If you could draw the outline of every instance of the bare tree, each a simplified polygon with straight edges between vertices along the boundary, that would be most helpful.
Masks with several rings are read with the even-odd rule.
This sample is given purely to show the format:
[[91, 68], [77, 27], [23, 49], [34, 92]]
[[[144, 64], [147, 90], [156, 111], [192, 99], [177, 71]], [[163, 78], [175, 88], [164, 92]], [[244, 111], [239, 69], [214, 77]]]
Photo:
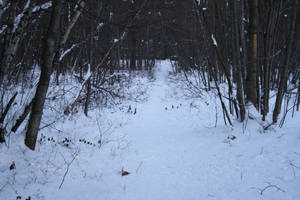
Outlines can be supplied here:
[[44, 42], [44, 48], [42, 56], [41, 73], [39, 81], [33, 101], [31, 114], [29, 119], [28, 126], [26, 134], [25, 141], [26, 146], [32, 150], [36, 149], [35, 148], [40, 122], [42, 117], [43, 109], [48, 88], [52, 72], [53, 62], [54, 57], [57, 49], [57, 41], [60, 33], [59, 28], [61, 16], [61, 12], [63, 3], [61, 0], [54, 0], [53, 5], [52, 12], [47, 35]]
[[294, 0], [293, 9], [293, 13], [291, 18], [292, 20], [290, 24], [289, 31], [290, 31], [288, 37], [287, 43], [285, 49], [286, 53], [284, 61], [284, 65], [281, 73], [279, 87], [278, 89], [276, 101], [273, 113], [273, 122], [276, 123], [281, 110], [282, 100], [287, 88], [287, 84], [290, 60], [292, 52], [292, 47], [294, 40], [296, 23], [297, 15], [298, 4], [298, 0]]
[[257, 48], [258, 42], [257, 40], [258, 36], [257, 32], [258, 14], [258, 0], [248, 0], [249, 12], [249, 44], [247, 74], [247, 76], [245, 82], [245, 87], [246, 99], [247, 101], [252, 103], [256, 108], [258, 103], [257, 100]]

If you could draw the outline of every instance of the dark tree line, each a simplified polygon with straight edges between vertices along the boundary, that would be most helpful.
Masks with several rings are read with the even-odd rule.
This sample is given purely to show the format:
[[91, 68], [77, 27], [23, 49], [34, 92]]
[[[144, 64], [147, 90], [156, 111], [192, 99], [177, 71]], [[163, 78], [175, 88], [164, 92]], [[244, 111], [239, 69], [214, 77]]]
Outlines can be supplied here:
[[[192, 25], [188, 26], [184, 29], [185, 32], [180, 39], [177, 56], [178, 65], [185, 71], [198, 71], [205, 86], [209, 89], [211, 80], [216, 80], [217, 84], [227, 82], [229, 88], [225, 98], [229, 99], [229, 112], [236, 115], [243, 121], [245, 118], [245, 106], [251, 104], [261, 113], [263, 121], [270, 111], [273, 116], [273, 123], [277, 123], [284, 97], [288, 98], [295, 97], [293, 108], [299, 109], [299, 46], [300, 10], [298, 0], [281, 1], [283, 0], [269, 1], [246, 0], [236, 1], [219, 1], [211, 0], [209, 1], [194, 1], [194, 4], [189, 11], [184, 11], [189, 17]], [[273, 110], [270, 110], [270, 97], [272, 92], [275, 92], [276, 102]], [[215, 38], [217, 45], [212, 41], [211, 37]], [[227, 112], [227, 108], [224, 107], [225, 113]]]
[[[284, 99], [295, 99], [293, 107], [299, 111], [300, 89], [299, 51], [300, 39], [300, 11], [299, 0], [200, 0], [103, 0], [95, 1], [77, 0], [73, 1], [65, 0], [26, 0], [22, 1], [2, 0], [0, 7], [0, 102], [1, 119], [0, 140], [4, 141], [6, 132], [15, 132], [27, 116], [29, 115], [25, 143], [29, 148], [34, 149], [49, 85], [52, 79], [58, 86], [63, 81], [62, 77], [76, 73], [77, 80], [83, 84], [81, 89], [85, 92], [83, 104], [84, 112], [88, 116], [89, 103], [103, 97], [104, 92], [111, 94], [109, 89], [103, 87], [109, 80], [105, 78], [108, 74], [124, 70], [151, 70], [156, 59], [172, 59], [179, 70], [188, 73], [196, 73], [205, 90], [216, 89], [224, 113], [224, 117], [231, 125], [231, 115], [236, 115], [241, 121], [245, 120], [247, 107], [252, 104], [261, 114], [264, 121], [270, 111], [273, 116], [273, 123], [277, 122]], [[18, 93], [11, 93], [17, 86], [37, 89], [34, 97], [24, 106], [24, 110], [15, 121], [9, 131], [5, 118]], [[64, 110], [67, 115], [80, 100], [76, 100]], [[222, 82], [228, 84], [228, 91], [224, 95], [219, 86]], [[275, 95], [276, 101], [274, 108], [270, 109], [270, 98]], [[39, 82], [34, 86], [34, 76], [38, 71], [40, 75]], [[83, 77], [87, 70], [91, 72], [89, 77]], [[112, 81], [120, 81], [120, 77], [116, 77]], [[285, 106], [285, 113], [289, 109]]]

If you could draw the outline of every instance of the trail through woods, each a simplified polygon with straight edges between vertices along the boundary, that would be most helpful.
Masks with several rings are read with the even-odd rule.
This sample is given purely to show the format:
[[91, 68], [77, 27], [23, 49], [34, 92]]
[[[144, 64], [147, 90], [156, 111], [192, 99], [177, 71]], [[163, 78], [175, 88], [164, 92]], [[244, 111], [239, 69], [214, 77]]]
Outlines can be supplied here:
[[[155, 200], [176, 199], [180, 200], [205, 199], [253, 199], [261, 197], [260, 191], [267, 187], [266, 191], [262, 192], [265, 199], [295, 199], [300, 196], [296, 189], [299, 185], [299, 178], [294, 178], [291, 169], [287, 165], [287, 154], [292, 153], [288, 157], [297, 157], [293, 152], [297, 148], [294, 146], [288, 147], [289, 139], [277, 139], [279, 132], [274, 135], [262, 135], [257, 133], [258, 129], [251, 127], [251, 121], [245, 134], [242, 133], [241, 129], [235, 130], [221, 124], [219, 128], [214, 128], [215, 112], [212, 101], [209, 106], [203, 102], [199, 104], [197, 111], [193, 110], [193, 102], [181, 100], [174, 98], [174, 90], [178, 89], [174, 83], [169, 82], [168, 75], [171, 70], [171, 64], [166, 60], [158, 64], [154, 74], [156, 79], [150, 92], [149, 99], [137, 112], [137, 116], [126, 126], [121, 131], [128, 134], [129, 147], [121, 154], [120, 165], [130, 172], [130, 175], [122, 177], [121, 185], [123, 191], [119, 194], [112, 191], [108, 194], [107, 199], [132, 199]], [[238, 139], [230, 141], [226, 138], [234, 134]], [[278, 150], [279, 145], [287, 150], [283, 153]], [[269, 186], [275, 184], [278, 188]]]
[[[12, 135], [13, 145], [9, 148], [2, 147], [0, 153], [0, 193], [0, 199], [16, 199], [17, 194], [23, 197], [30, 196], [34, 199], [50, 200], [54, 199], [75, 200], [89, 199], [106, 200], [194, 200], [204, 199], [237, 200], [267, 199], [272, 200], [293, 200], [300, 199], [299, 187], [300, 183], [300, 155], [299, 116], [290, 118], [283, 129], [275, 128], [266, 132], [255, 120], [248, 120], [245, 130], [243, 124], [237, 121], [233, 121], [234, 127], [224, 126], [222, 119], [222, 113], [219, 107], [215, 107], [216, 99], [214, 94], [204, 94], [203, 98], [187, 98], [178, 78], [174, 78], [170, 61], [161, 61], [156, 64], [153, 82], [149, 82], [148, 100], [142, 103], [130, 104], [122, 107], [118, 110], [108, 109], [107, 114], [103, 119], [111, 117], [114, 125], [130, 116], [129, 120], [119, 126], [109, 134], [105, 134], [103, 126], [110, 123], [99, 119], [105, 114], [105, 110], [91, 111], [89, 118], [80, 113], [56, 124], [55, 129], [51, 128], [41, 130], [40, 134], [41, 138], [36, 151], [32, 152], [23, 145], [24, 137], [20, 134]], [[66, 136], [72, 141], [66, 146], [61, 143]], [[103, 134], [101, 146], [98, 146], [99, 133]], [[9, 166], [14, 161], [16, 169], [9, 171]], [[218, 123], [215, 128], [216, 112], [218, 117]], [[94, 146], [83, 141], [93, 142]]]

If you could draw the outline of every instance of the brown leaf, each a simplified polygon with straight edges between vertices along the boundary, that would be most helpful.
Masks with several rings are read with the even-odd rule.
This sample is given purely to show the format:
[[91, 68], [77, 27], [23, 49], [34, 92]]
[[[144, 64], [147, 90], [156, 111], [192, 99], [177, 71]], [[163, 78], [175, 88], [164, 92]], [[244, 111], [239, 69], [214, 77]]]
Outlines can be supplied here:
[[123, 167], [122, 169], [122, 173], [121, 174], [122, 176], [126, 176], [130, 174], [130, 172], [126, 171], [123, 170]]
[[13, 161], [9, 168], [10, 170], [14, 170], [16, 167], [14, 162]]

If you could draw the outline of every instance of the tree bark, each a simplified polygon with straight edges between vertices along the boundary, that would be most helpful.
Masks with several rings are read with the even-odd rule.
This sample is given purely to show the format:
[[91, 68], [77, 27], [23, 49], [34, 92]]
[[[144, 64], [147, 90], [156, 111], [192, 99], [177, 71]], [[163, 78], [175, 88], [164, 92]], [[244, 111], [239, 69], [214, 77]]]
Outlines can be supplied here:
[[2, 5], [0, 5], [0, 21], [2, 17], [2, 16], [7, 9], [6, 7], [8, 3], [8, 0], [3, 0], [2, 3]]
[[275, 43], [276, 43], [275, 38], [276, 40], [276, 25], [278, 22], [279, 15], [280, 9], [280, 2], [272, 2], [272, 3], [268, 5], [269, 12], [268, 15], [268, 19], [267, 21], [269, 22], [266, 28], [264, 36], [264, 54], [263, 75], [263, 82], [262, 89], [263, 93], [262, 100], [262, 116], [263, 114], [262, 120], [265, 121], [266, 116], [269, 111], [269, 102], [271, 83], [271, 78], [273, 58]]
[[284, 94], [286, 91], [288, 77], [289, 67], [290, 60], [292, 52], [292, 48], [294, 40], [296, 23], [297, 15], [298, 4], [298, 0], [294, 0], [293, 13], [292, 19], [289, 30], [290, 30], [290, 32], [288, 36], [288, 39], [286, 49], [286, 54], [284, 60], [284, 65], [282, 70], [281, 73], [278, 91], [275, 105], [273, 113], [273, 123], [277, 123], [278, 117], [281, 111], [282, 102]]
[[135, 30], [130, 30], [128, 33], [129, 37], [130, 47], [129, 49], [130, 53], [130, 69], [132, 70], [136, 70], [136, 41]]
[[[13, 20], [10, 29], [8, 34], [7, 32], [7, 41], [5, 42], [4, 51], [1, 63], [2, 63], [0, 75], [2, 77], [6, 75], [9, 68], [16, 54], [19, 47], [19, 44], [21, 40], [22, 35], [24, 31], [24, 30], [28, 24], [32, 15], [32, 10], [35, 5], [35, 1], [31, 1], [28, 7], [26, 8], [24, 7], [23, 13], [23, 17], [22, 17], [20, 22], [16, 28], [14, 30], [14, 20], [15, 22], [17, 16], [14, 16]], [[17, 6], [15, 2], [13, 6]]]
[[58, 67], [62, 59], [63, 59], [62, 54], [64, 50], [65, 45], [74, 26], [78, 20], [82, 12], [86, 5], [86, 1], [84, 0], [83, 0], [79, 3], [79, 5], [76, 11], [71, 20], [68, 24], [66, 30], [61, 39], [59, 45], [59, 49], [55, 56], [53, 63], [53, 67], [55, 71], [56, 69], [56, 77], [57, 85], [59, 85], [59, 77], [60, 71]]
[[257, 56], [257, 34], [258, 12], [258, 0], [248, 0], [249, 12], [249, 45], [248, 58], [247, 73], [245, 84], [246, 101], [252, 103], [256, 108], [257, 106]]
[[29, 113], [31, 109], [32, 104], [32, 100], [28, 105], [27, 104], [22, 114], [19, 116], [14, 125], [11, 129], [12, 132], [16, 132], [17, 130], [26, 118]]
[[84, 108], [84, 113], [87, 117], [88, 115], [88, 110], [90, 101], [91, 91], [91, 85], [90, 81], [92, 80], [88, 79], [86, 89], [87, 90], [86, 95], [85, 103]]
[[245, 117], [245, 108], [243, 88], [243, 84], [242, 69], [241, 64], [240, 45], [240, 34], [239, 27], [241, 16], [239, 12], [238, 14], [238, 2], [234, 0], [233, 5], [234, 34], [235, 32], [234, 38], [235, 42], [234, 49], [234, 54], [233, 52], [234, 57], [233, 59], [235, 67], [236, 67], [236, 72], [237, 92], [237, 97], [239, 108], [239, 117], [241, 121], [244, 121]]
[[16, 97], [18, 93], [19, 92], [15, 92], [15, 93], [11, 98], [6, 106], [4, 111], [1, 115], [0, 120], [0, 125], [3, 123], [6, 116], [8, 112]]
[[33, 98], [32, 110], [28, 124], [25, 140], [25, 145], [32, 150], [36, 149], [35, 148], [40, 122], [41, 121], [44, 104], [52, 72], [53, 61], [57, 46], [57, 39], [60, 33], [59, 28], [61, 16], [62, 2], [61, 0], [53, 0], [53, 8], [52, 12], [49, 26], [47, 36], [45, 40], [44, 48], [42, 56], [41, 73], [39, 81], [34, 99]]
[[[132, 70], [136, 70], [136, 53], [137, 55], [136, 46], [136, 33], [134, 21], [132, 21], [131, 25], [130, 25], [128, 33], [129, 47], [130, 65], [130, 69]], [[136, 6], [136, 2], [134, 1], [135, 2], [130, 2], [129, 19], [135, 19]]]

